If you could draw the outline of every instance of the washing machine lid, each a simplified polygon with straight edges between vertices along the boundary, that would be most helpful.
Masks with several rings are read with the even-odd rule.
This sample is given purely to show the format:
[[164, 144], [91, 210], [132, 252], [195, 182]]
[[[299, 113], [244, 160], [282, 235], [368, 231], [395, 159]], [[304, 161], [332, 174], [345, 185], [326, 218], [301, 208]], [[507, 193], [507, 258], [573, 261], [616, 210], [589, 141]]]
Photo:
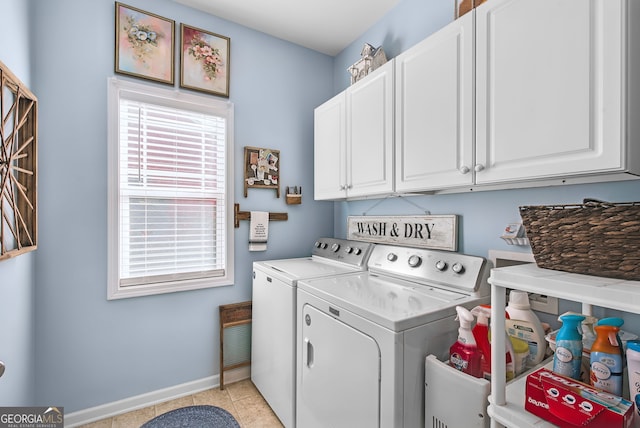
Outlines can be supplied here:
[[456, 313], [455, 306], [471, 302], [479, 299], [470, 295], [406, 281], [400, 279], [381, 276], [367, 272], [362, 272], [338, 277], [318, 278], [299, 281], [297, 287], [338, 306], [393, 331], [398, 332], [437, 320]]
[[356, 272], [361, 270], [365, 267], [358, 267], [315, 257], [300, 258], [275, 260], [271, 260], [255, 263], [260, 266], [269, 271], [273, 271], [276, 275], [287, 277], [290, 281], [296, 281], [305, 278], [312, 278]]

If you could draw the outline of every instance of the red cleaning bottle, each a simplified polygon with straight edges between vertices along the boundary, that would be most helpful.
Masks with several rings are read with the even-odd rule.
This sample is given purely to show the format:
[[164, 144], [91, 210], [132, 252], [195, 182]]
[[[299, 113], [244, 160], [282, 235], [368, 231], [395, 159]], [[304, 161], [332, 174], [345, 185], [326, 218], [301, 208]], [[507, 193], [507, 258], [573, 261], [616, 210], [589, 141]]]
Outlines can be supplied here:
[[471, 325], [474, 319], [474, 317], [468, 309], [460, 306], [456, 306], [456, 310], [458, 315], [456, 319], [461, 323], [458, 332], [458, 339], [450, 348], [450, 365], [455, 368], [463, 372], [478, 378], [483, 377], [482, 362], [482, 352], [478, 349], [471, 330]]
[[491, 313], [491, 307], [488, 305], [481, 305], [471, 309], [471, 314], [477, 318], [477, 322], [473, 328], [472, 332], [475, 341], [482, 355], [482, 361], [481, 365], [484, 377], [490, 380], [491, 370], [491, 348], [489, 338], [489, 320]]
[[[481, 365], [483, 373], [483, 377], [490, 380], [491, 376], [491, 354], [490, 335], [489, 320], [491, 316], [491, 305], [480, 305], [473, 308], [470, 313], [478, 319], [472, 330], [473, 335], [477, 346], [481, 352], [482, 356], [482, 360]], [[506, 380], [509, 381], [515, 377], [514, 368], [514, 351], [509, 337], [505, 331], [506, 341], [505, 339], [506, 353], [505, 357], [506, 361]], [[508, 313], [505, 312], [505, 317], [508, 318]]]

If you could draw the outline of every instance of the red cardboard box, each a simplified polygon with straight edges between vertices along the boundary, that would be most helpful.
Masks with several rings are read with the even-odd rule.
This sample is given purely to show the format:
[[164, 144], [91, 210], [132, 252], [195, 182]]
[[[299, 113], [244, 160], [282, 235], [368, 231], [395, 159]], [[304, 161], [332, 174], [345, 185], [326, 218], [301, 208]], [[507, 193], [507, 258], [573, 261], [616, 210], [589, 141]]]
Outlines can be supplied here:
[[530, 412], [562, 428], [582, 427], [599, 428], [627, 428], [632, 426], [632, 422], [634, 407], [632, 402], [593, 387], [589, 385], [555, 373], [545, 368], [541, 368], [527, 376], [525, 402], [525, 409]]

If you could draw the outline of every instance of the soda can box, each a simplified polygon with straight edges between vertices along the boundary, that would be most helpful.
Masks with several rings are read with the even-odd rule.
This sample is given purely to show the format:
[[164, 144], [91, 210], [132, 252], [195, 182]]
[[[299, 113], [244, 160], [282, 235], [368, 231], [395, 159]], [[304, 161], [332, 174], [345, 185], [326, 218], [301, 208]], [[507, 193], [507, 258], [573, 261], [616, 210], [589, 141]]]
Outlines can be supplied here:
[[557, 374], [546, 368], [541, 368], [526, 376], [525, 409], [543, 419], [563, 428], [581, 427], [600, 428], [627, 428], [632, 426], [634, 407], [633, 403], [623, 398], [567, 377]]

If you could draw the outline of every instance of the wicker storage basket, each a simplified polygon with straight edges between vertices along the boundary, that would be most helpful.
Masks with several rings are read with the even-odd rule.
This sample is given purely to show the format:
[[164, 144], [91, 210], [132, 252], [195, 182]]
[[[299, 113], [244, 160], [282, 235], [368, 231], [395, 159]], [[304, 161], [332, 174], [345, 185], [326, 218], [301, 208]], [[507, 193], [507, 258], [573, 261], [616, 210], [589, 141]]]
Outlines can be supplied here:
[[537, 265], [542, 268], [599, 276], [630, 280], [640, 280], [640, 202], [612, 203], [590, 200], [585, 200], [584, 204], [570, 205], [536, 206], [521, 206], [520, 212], [533, 252]]

